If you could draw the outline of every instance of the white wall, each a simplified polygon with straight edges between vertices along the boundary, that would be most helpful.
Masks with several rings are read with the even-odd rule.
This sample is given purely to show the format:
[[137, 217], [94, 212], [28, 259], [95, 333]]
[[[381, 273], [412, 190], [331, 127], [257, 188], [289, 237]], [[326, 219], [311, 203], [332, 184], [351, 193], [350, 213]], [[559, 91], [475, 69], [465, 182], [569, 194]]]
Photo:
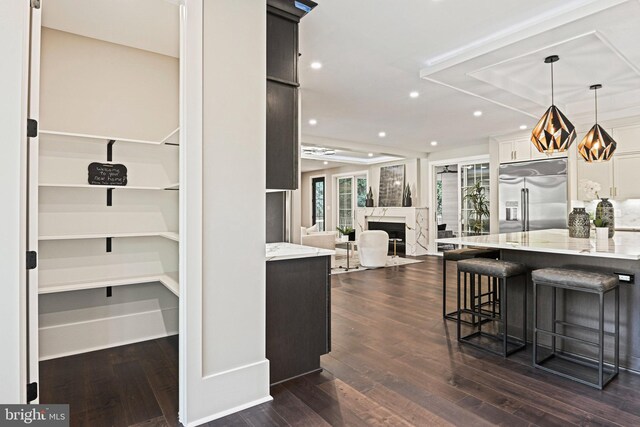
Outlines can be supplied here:
[[406, 160], [383, 163], [369, 166], [365, 165], [346, 165], [341, 167], [308, 172], [303, 173], [300, 182], [301, 200], [301, 225], [307, 227], [311, 227], [312, 217], [311, 204], [312, 204], [311, 181], [313, 177], [320, 176], [325, 176], [325, 192], [326, 218], [327, 230], [335, 230], [336, 225], [335, 211], [336, 195], [335, 191], [336, 177], [343, 174], [352, 173], [368, 173], [368, 186], [370, 186], [374, 195], [374, 199], [377, 204], [380, 176], [380, 167], [387, 166], [405, 164], [405, 182], [409, 184], [411, 189], [413, 206], [424, 206], [426, 202], [421, 199], [421, 190], [420, 185], [422, 173], [421, 159], [406, 159]]
[[2, 1], [0, 6], [0, 71], [0, 129], [3, 165], [0, 169], [0, 199], [4, 205], [0, 212], [0, 274], [4, 280], [0, 289], [0, 340], [2, 347], [0, 354], [0, 403], [24, 403], [26, 396], [26, 356], [25, 352], [26, 332], [24, 319], [26, 303], [25, 298], [25, 222], [26, 218], [25, 205], [26, 152], [27, 72], [28, 40], [28, 2], [18, 1]]
[[[186, 290], [187, 302], [182, 307], [181, 344], [183, 363], [181, 375], [187, 387], [182, 390], [180, 419], [186, 426], [197, 425], [269, 399], [269, 364], [265, 357], [265, 280], [266, 42], [266, 9], [264, 0], [187, 0], [187, 53], [185, 59], [186, 111], [183, 174], [187, 215], [181, 224], [181, 234], [186, 237], [182, 278], [187, 278]], [[203, 55], [201, 64], [198, 59], [200, 51]], [[199, 25], [203, 36], [199, 40]]]
[[40, 119], [41, 129], [138, 139], [161, 140], [178, 126], [179, 92], [179, 61], [175, 58], [43, 27], [42, 32]]

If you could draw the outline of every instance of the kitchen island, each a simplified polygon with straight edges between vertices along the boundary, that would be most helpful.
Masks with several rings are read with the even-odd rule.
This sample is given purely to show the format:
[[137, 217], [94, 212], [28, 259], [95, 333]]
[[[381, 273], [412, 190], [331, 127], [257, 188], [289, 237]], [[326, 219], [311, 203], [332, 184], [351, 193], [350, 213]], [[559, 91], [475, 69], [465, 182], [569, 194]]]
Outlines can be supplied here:
[[[435, 242], [466, 246], [479, 246], [499, 249], [503, 260], [523, 263], [532, 270], [549, 267], [565, 267], [620, 274], [640, 278], [640, 233], [627, 231], [617, 231], [612, 239], [598, 243], [595, 238], [585, 239], [569, 237], [568, 230], [560, 229], [544, 230], [441, 239]], [[640, 291], [636, 283], [620, 282], [620, 366], [640, 372]], [[567, 321], [578, 321], [594, 328], [597, 324], [597, 301], [591, 295], [568, 293], [566, 297], [559, 301], [564, 310]], [[532, 325], [532, 288], [530, 280], [528, 286], [528, 325]], [[541, 294], [539, 301], [540, 310], [550, 310], [550, 299]], [[606, 329], [611, 331], [613, 327], [612, 317], [613, 309], [607, 306]], [[517, 322], [522, 313], [509, 313], [509, 322]], [[513, 294], [514, 299], [518, 297], [516, 287]], [[449, 283], [450, 289], [455, 284]]]
[[301, 375], [320, 370], [320, 356], [330, 351], [330, 281], [331, 257], [335, 251], [286, 243], [271, 243], [266, 245], [266, 356], [270, 363], [270, 384], [275, 384]]

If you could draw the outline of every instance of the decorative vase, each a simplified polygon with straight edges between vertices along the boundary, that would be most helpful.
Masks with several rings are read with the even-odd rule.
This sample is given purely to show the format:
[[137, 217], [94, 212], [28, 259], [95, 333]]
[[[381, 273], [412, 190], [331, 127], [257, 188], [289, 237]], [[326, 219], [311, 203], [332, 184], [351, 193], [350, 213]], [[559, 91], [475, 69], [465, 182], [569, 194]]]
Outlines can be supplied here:
[[615, 211], [612, 203], [606, 198], [602, 198], [598, 204], [596, 208], [595, 217], [596, 219], [600, 218], [607, 221], [608, 227], [608, 238], [613, 238], [615, 231]]
[[406, 185], [403, 196], [403, 207], [411, 207], [412, 203], [411, 192], [409, 184], [406, 184]]
[[607, 227], [596, 227], [596, 237], [597, 241], [607, 241], [609, 237], [609, 228]]
[[569, 227], [569, 237], [582, 238], [590, 238], [590, 220], [589, 215], [584, 208], [574, 208], [572, 212], [569, 215], [569, 219], [568, 223]]
[[370, 187], [365, 200], [365, 206], [368, 207], [374, 207], [374, 203], [372, 190], [371, 187]]

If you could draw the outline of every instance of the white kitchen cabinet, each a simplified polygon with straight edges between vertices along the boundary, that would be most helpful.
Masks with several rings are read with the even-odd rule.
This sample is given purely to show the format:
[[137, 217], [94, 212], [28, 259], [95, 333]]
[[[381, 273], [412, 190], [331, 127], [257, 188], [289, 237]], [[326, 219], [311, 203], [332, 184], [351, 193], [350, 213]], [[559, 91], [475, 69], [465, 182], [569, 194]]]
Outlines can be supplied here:
[[607, 129], [607, 132], [610, 132], [612, 136], [617, 143], [616, 154], [636, 152], [640, 152], [640, 126], [633, 126], [629, 127], [623, 127], [612, 130]]
[[544, 153], [540, 153], [535, 147], [529, 138], [521, 138], [513, 140], [499, 142], [500, 146], [499, 153], [500, 163], [506, 163], [535, 160], [551, 158], [567, 157], [567, 152], [555, 153], [552, 155], [548, 155]]
[[584, 161], [580, 155], [578, 155], [577, 162], [577, 175], [578, 200], [589, 200], [582, 189], [582, 180], [588, 180], [600, 184], [602, 190], [597, 194], [601, 197], [609, 198], [613, 196], [613, 162], [600, 162], [588, 163]]
[[640, 185], [637, 184], [640, 182], [640, 153], [630, 154], [622, 154], [616, 153], [613, 158], [613, 165], [614, 183], [613, 196], [617, 199], [623, 199], [640, 198]]

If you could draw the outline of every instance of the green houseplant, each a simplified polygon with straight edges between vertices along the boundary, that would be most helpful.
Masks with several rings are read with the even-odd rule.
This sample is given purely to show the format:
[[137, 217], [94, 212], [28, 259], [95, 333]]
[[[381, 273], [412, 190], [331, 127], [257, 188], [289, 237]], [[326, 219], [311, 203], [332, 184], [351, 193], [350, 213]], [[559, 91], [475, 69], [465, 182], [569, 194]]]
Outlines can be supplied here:
[[353, 228], [348, 226], [343, 226], [345, 227], [336, 227], [336, 229], [340, 234], [340, 236], [344, 239], [348, 239], [348, 237], [354, 230]]
[[471, 202], [472, 210], [470, 214], [470, 225], [474, 233], [479, 234], [483, 233], [484, 227], [483, 218], [488, 218], [490, 214], [489, 209], [489, 202], [486, 195], [485, 188], [482, 186], [480, 181], [477, 181], [474, 186], [466, 189], [466, 193], [463, 199], [466, 202]]

